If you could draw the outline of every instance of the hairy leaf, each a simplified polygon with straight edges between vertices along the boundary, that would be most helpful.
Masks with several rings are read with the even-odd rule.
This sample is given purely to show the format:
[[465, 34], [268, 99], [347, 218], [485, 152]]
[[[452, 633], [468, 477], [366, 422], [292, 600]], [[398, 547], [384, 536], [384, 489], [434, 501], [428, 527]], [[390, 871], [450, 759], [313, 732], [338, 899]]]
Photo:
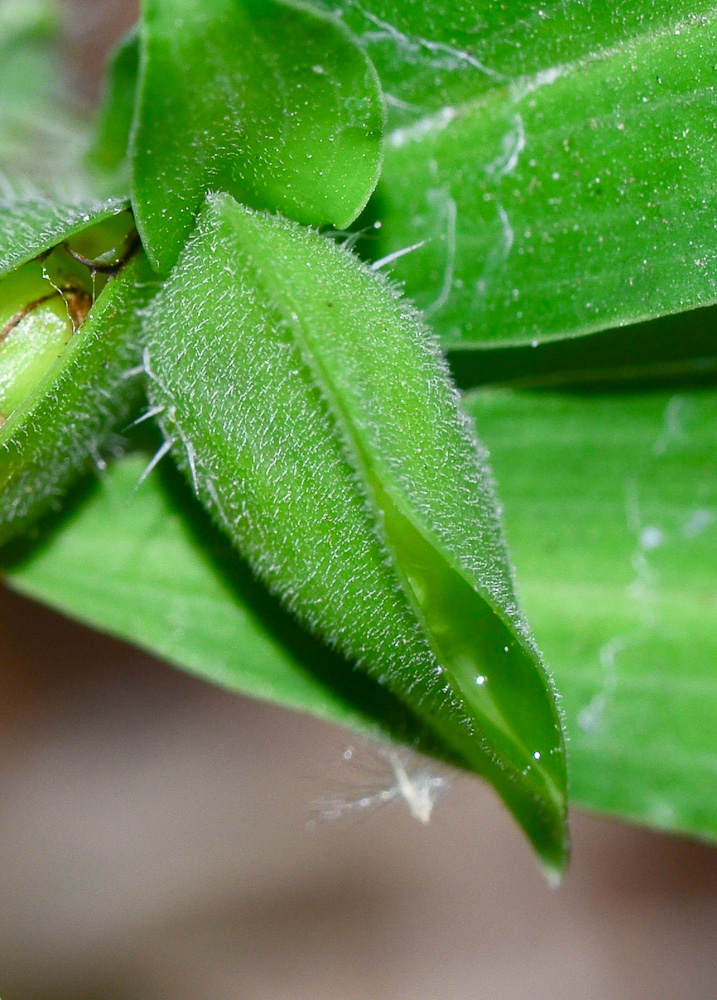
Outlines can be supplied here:
[[327, 239], [287, 221], [241, 208], [228, 196], [212, 196], [191, 243], [147, 315], [146, 335], [151, 402], [164, 410], [160, 423], [201, 499], [270, 588], [305, 623], [410, 706], [473, 768], [490, 779], [514, 812], [548, 865], [559, 868], [564, 856], [564, 763], [559, 722], [535, 647], [516, 606], [489, 477], [474, 438], [462, 419], [441, 358], [414, 314], [384, 282]]
[[[106, 283], [85, 264], [104, 250], [112, 252], [119, 246], [127, 260], [131, 255], [131, 216], [118, 211], [123, 203], [111, 203], [85, 211], [56, 204], [13, 205], [2, 218], [0, 238], [0, 268], [5, 272], [0, 283], [0, 543], [23, 531], [66, 491], [72, 480], [91, 459], [99, 460], [99, 448], [116, 423], [125, 417], [139, 390], [140, 310], [156, 287], [146, 256], [138, 249], [130, 262], [117, 259], [117, 274]], [[26, 238], [20, 246], [11, 244], [12, 219]]]
[[176, 259], [208, 190], [225, 190], [254, 207], [276, 209], [304, 223], [347, 225], [358, 215], [376, 185], [380, 164], [384, 105], [375, 70], [338, 19], [299, 4], [248, 3], [237, 0], [145, 0], [141, 25], [141, 78], [133, 141], [133, 205], [145, 246], [156, 267], [165, 271]]
[[125, 200], [109, 199], [105, 201], [82, 201], [75, 203], [67, 203], [48, 198], [29, 198], [0, 202], [0, 276], [7, 273], [32, 260], [51, 248], [86, 230], [91, 226], [117, 215], [127, 206]]
[[40, 542], [29, 556], [5, 549], [0, 561], [12, 586], [113, 635], [127, 639], [217, 685], [298, 710], [370, 734], [389, 735], [455, 761], [455, 756], [383, 687], [375, 684], [302, 630], [257, 581], [188, 490], [184, 480], [165, 465], [146, 475], [151, 454], [140, 451], [110, 464], [63, 513], [49, 542]]

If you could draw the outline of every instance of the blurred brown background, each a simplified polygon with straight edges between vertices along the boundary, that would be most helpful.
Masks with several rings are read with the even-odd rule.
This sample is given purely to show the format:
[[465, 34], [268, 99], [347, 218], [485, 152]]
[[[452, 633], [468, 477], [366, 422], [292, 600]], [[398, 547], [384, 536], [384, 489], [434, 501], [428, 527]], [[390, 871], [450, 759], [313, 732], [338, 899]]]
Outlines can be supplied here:
[[[307, 804], [318, 795], [330, 795], [344, 779], [342, 753], [347, 736], [307, 718], [253, 703], [211, 688], [116, 642], [98, 636], [8, 592], [2, 592], [0, 671], [0, 994], [4, 1000], [430, 1000], [575, 1000], [715, 1000], [717, 993], [717, 850], [583, 816], [574, 817], [574, 861], [564, 888], [548, 890], [519, 834], [489, 791], [472, 779], [460, 779], [442, 800], [429, 827], [423, 829], [398, 802], [355, 823], [306, 829]], [[134, 19], [134, 4], [74, 1], [67, 42], [81, 92], [92, 97], [106, 48]]]

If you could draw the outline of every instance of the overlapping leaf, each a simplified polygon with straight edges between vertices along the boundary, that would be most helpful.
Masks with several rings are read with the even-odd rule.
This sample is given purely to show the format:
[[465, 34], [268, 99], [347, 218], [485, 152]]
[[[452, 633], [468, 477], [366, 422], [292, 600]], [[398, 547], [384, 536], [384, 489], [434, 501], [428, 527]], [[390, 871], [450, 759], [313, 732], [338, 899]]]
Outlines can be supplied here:
[[509, 539], [530, 618], [554, 670], [563, 699], [570, 742], [571, 793], [576, 803], [654, 826], [717, 838], [717, 808], [714, 795], [717, 778], [717, 474], [714, 458], [717, 441], [717, 392], [706, 390], [606, 396], [522, 395], [503, 390], [472, 395], [469, 407], [488, 442], [504, 500]]
[[331, 242], [289, 221], [243, 209], [228, 196], [213, 196], [173, 274], [146, 313], [145, 337], [151, 400], [166, 434], [200, 498], [267, 584], [306, 625], [353, 660], [413, 710], [470, 767], [487, 776], [511, 808], [548, 866], [560, 869], [564, 859], [564, 763], [559, 723], [537, 652], [516, 607], [489, 478], [476, 443], [461, 418], [442, 361], [417, 318], [382, 281]]
[[340, 22], [300, 4], [246, 3], [235, 0], [145, 0], [140, 34], [141, 66], [133, 142], [133, 205], [145, 246], [154, 264], [165, 271], [176, 259], [208, 190], [226, 190], [253, 207], [273, 209], [308, 224], [348, 225], [362, 209], [376, 184], [381, 158], [383, 100], [375, 70]]
[[[717, 567], [717, 479], [713, 465], [717, 404], [715, 391], [639, 396], [525, 396], [503, 391], [472, 396], [468, 404], [491, 448], [523, 596], [562, 693], [570, 744], [570, 777], [573, 800], [581, 805], [666, 829], [717, 839], [717, 810], [713, 793], [717, 755], [717, 692], [713, 664], [717, 651], [714, 578]], [[308, 649], [291, 625], [268, 607], [241, 569], [171, 483], [155, 475], [134, 490], [147, 458], [131, 458], [113, 468], [50, 542], [10, 573], [10, 585], [72, 615], [135, 642], [212, 681], [359, 728], [371, 718], [390, 728], [396, 705], [372, 703], [367, 692], [335, 687], [345, 674], [316, 647]]]
[[36, 197], [0, 202], [0, 276], [37, 257], [45, 251], [87, 229], [92, 225], [115, 216], [127, 206], [122, 199], [109, 199], [105, 201], [81, 201], [69, 203], [49, 198]]
[[[84, 295], [89, 313], [63, 348], [58, 345], [50, 352], [49, 367], [44, 363], [14, 403], [8, 419], [0, 428], [0, 540], [4, 542], [25, 529], [62, 496], [75, 476], [95, 457], [108, 432], [128, 411], [139, 390], [137, 372], [130, 378], [140, 359], [139, 329], [141, 308], [153, 290], [153, 276], [145, 255], [140, 250], [92, 303], [94, 288], [89, 270]], [[10, 330], [26, 308], [40, 310], [44, 299], [57, 297], [68, 310], [69, 333], [76, 321], [70, 313], [64, 291], [42, 272], [46, 266], [36, 261], [29, 284], [21, 282], [7, 291], [7, 281], [15, 282], [17, 270], [49, 250], [82, 234], [91, 246], [98, 232], [106, 231], [112, 247], [118, 231], [124, 234], [130, 221], [120, 216], [125, 204], [115, 201], [77, 206], [42, 200], [9, 203], [0, 214], [0, 275], [6, 279], [0, 288], [3, 323], [10, 320]]]

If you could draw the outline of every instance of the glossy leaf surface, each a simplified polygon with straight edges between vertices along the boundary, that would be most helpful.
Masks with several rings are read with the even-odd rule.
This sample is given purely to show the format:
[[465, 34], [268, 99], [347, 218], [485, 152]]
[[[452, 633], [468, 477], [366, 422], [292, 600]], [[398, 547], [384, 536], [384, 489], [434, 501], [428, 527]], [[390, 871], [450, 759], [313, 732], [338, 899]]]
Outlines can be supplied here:
[[382, 280], [329, 240], [288, 221], [243, 209], [228, 196], [214, 196], [172, 275], [148, 311], [145, 333], [151, 402], [164, 410], [161, 423], [200, 498], [265, 582], [306, 625], [351, 658], [420, 716], [471, 767], [488, 777], [512, 809], [547, 864], [559, 869], [564, 855], [564, 763], [559, 723], [537, 652], [516, 607], [490, 479], [474, 438], [462, 419], [441, 358], [414, 314]]
[[380, 166], [384, 103], [374, 69], [339, 20], [298, 4], [244, 3], [237, 0], [145, 0], [141, 31], [141, 77], [133, 144], [133, 204], [145, 247], [158, 268], [165, 271], [176, 259], [208, 190], [226, 190], [253, 207], [276, 209], [304, 223], [347, 225], [359, 214], [375, 186]]
[[561, 691], [569, 737], [572, 800], [594, 809], [664, 828], [717, 838], [717, 809], [713, 792], [717, 778], [717, 474], [714, 457], [717, 440], [717, 392], [706, 389], [701, 391], [601, 396], [522, 395], [506, 391], [478, 393], [470, 399], [470, 409], [489, 445], [505, 505], [507, 530], [522, 586], [520, 590]]
[[670, 4], [603, 2], [428, 5], [370, 0], [364, 4], [345, 3], [343, 10], [379, 68], [391, 111], [384, 168], [374, 211], [383, 223], [377, 256], [424, 243], [394, 264], [394, 273], [429, 316], [447, 348], [526, 342], [576, 335], [708, 303], [717, 299], [713, 268], [717, 199], [712, 173], [716, 133], [714, 36], [717, 24], [713, 6], [700, 0]]

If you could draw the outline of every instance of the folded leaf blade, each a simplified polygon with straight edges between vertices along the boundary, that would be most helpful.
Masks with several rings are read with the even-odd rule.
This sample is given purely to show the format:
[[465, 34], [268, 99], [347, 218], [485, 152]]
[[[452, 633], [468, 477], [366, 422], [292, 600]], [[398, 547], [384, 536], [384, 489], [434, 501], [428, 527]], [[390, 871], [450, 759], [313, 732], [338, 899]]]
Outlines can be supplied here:
[[559, 869], [564, 861], [565, 773], [560, 725], [540, 660], [516, 606], [489, 476], [436, 349], [416, 317], [382, 281], [328, 241], [292, 223], [243, 209], [227, 196], [213, 196], [190, 245], [149, 313], [146, 331], [153, 403], [164, 408], [163, 426], [201, 499], [268, 585], [305, 624], [360, 665], [420, 715], [467, 766], [489, 778], [522, 824], [547, 866]]

